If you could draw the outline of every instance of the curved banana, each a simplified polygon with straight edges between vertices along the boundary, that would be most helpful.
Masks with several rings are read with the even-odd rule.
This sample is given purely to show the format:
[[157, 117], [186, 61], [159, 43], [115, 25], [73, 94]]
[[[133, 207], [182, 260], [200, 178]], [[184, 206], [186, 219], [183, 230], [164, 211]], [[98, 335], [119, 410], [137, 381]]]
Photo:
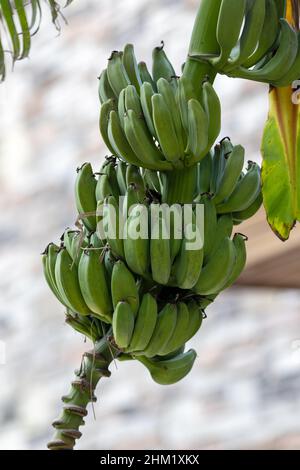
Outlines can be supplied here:
[[215, 206], [210, 196], [205, 194], [201, 199], [201, 203], [204, 204], [204, 259], [206, 260], [209, 255], [210, 255], [213, 248], [215, 236], [216, 236], [217, 224], [217, 215]]
[[221, 130], [221, 104], [218, 96], [214, 88], [209, 81], [203, 82], [202, 91], [203, 106], [208, 119], [209, 124], [208, 127], [208, 143], [207, 152], [210, 149], [219, 135]]
[[123, 64], [125, 69], [127, 73], [127, 75], [131, 83], [135, 87], [137, 92], [139, 93], [142, 82], [137, 62], [134, 51], [134, 46], [131, 44], [127, 44], [124, 49], [123, 56]]
[[113, 267], [111, 281], [111, 292], [114, 309], [118, 303], [122, 301], [125, 301], [129, 303], [134, 314], [136, 315], [139, 307], [139, 298], [138, 289], [133, 275], [126, 266], [122, 260], [117, 260]]
[[107, 241], [114, 256], [118, 257], [125, 258], [123, 238], [120, 236], [123, 232], [122, 218], [120, 218], [120, 211], [118, 203], [114, 196], [109, 196], [105, 201], [105, 212], [107, 225]]
[[296, 57], [293, 63], [289, 69], [286, 72], [282, 79], [278, 80], [272, 82], [274, 86], [279, 87], [287, 86], [293, 83], [293, 81], [298, 80], [300, 76], [300, 34], [298, 31], [298, 48]]
[[[47, 246], [45, 251], [42, 255], [43, 270], [46, 281], [51, 290], [56, 297], [59, 301], [61, 303], [66, 307], [66, 303], [61, 295], [58, 290], [55, 279], [55, 265], [56, 259], [59, 249], [59, 247], [52, 243]], [[51, 258], [49, 257], [51, 253]]]
[[256, 214], [256, 213], [260, 208], [263, 202], [263, 199], [261, 191], [253, 203], [246, 209], [242, 211], [238, 212], [234, 212], [234, 223], [239, 222], [241, 222], [250, 218]]
[[153, 64], [152, 65], [152, 75], [155, 82], [157, 82], [160, 78], [164, 78], [169, 81], [171, 81], [172, 77], [177, 76], [175, 71], [164, 50], [164, 44], [162, 41], [162, 46], [154, 48], [152, 55]]
[[125, 97], [125, 113], [129, 111], [129, 110], [133, 110], [136, 114], [138, 116], [142, 116], [143, 114], [140, 98], [136, 88], [132, 85], [128, 85], [125, 90], [124, 99]]
[[171, 338], [176, 326], [177, 316], [177, 309], [176, 305], [170, 303], [165, 305], [158, 315], [156, 325], [150, 341], [147, 347], [144, 352], [145, 357], [153, 357], [159, 354], [163, 351], [165, 347]]
[[126, 176], [127, 166], [125, 162], [121, 161], [119, 161], [117, 165], [116, 174], [119, 187], [120, 195], [124, 196], [126, 193], [127, 189]]
[[246, 247], [245, 243], [246, 239], [244, 235], [237, 233], [233, 239], [233, 243], [235, 248], [236, 256], [234, 265], [228, 279], [222, 289], [226, 289], [232, 285], [238, 278], [244, 269], [246, 264], [247, 258]]
[[141, 88], [140, 96], [143, 113], [146, 123], [151, 135], [157, 139], [157, 137], [153, 121], [153, 117], [152, 96], [153, 96], [155, 92], [152, 87], [152, 85], [148, 82], [144, 82]]
[[172, 335], [170, 339], [164, 348], [160, 352], [161, 355], [166, 355], [171, 353], [184, 345], [186, 341], [187, 333], [189, 326], [190, 317], [189, 310], [187, 306], [184, 302], [180, 302], [177, 306], [177, 316], [176, 325]]
[[146, 187], [147, 188], [156, 192], [160, 194], [161, 190], [161, 187], [158, 175], [156, 171], [152, 170], [145, 169], [144, 168], [143, 177]]
[[99, 82], [98, 91], [100, 102], [102, 105], [110, 99], [116, 99], [116, 97], [109, 83], [106, 69], [105, 68], [101, 74], [100, 73]]
[[146, 196], [146, 190], [143, 178], [138, 167], [133, 165], [129, 165], [127, 166], [126, 177], [126, 183], [128, 188], [130, 186], [129, 185], [133, 184], [138, 195], [138, 199], [140, 203], [144, 203]]
[[123, 64], [123, 52], [117, 51], [113, 51], [108, 61], [107, 72], [109, 82], [112, 89], [116, 97], [118, 98], [121, 91], [125, 88], [130, 84], [130, 80]]
[[193, 338], [200, 328], [202, 324], [203, 319], [203, 315], [202, 310], [199, 305], [195, 300], [193, 300], [188, 303], [189, 317], [189, 324], [187, 329], [186, 330], [184, 340], [186, 342]]
[[146, 63], [142, 61], [143, 62], [139, 62], [138, 67], [141, 79], [143, 83], [146, 82], [147, 82], [151, 85], [152, 89], [156, 92], [157, 90], [156, 86], [156, 82], [153, 79], [147, 67]]
[[77, 176], [75, 184], [75, 196], [76, 206], [79, 213], [86, 228], [91, 231], [96, 231], [96, 210], [97, 204], [95, 196], [96, 184], [97, 184], [94, 176], [92, 168], [90, 163], [84, 163], [81, 167], [77, 169]]
[[119, 348], [124, 349], [128, 346], [131, 340], [134, 328], [135, 317], [130, 305], [130, 304], [124, 301], [120, 301], [116, 306], [113, 316], [112, 323], [113, 333], [115, 342]]
[[170, 279], [171, 267], [170, 236], [169, 238], [168, 229], [165, 219], [161, 214], [157, 219], [153, 221], [151, 228], [150, 253], [151, 267], [151, 271], [153, 280], [159, 284], [166, 285]]
[[197, 93], [195, 91], [190, 81], [187, 77], [183, 75], [178, 81], [178, 85], [176, 93], [176, 97], [177, 105], [179, 108], [181, 120], [186, 133], [188, 136], [189, 130], [188, 107], [188, 102], [192, 99], [198, 99]]
[[115, 155], [116, 151], [112, 144], [110, 139], [108, 135], [109, 122], [110, 116], [111, 111], [115, 110], [116, 106], [116, 104], [115, 100], [111, 99], [109, 99], [109, 100], [102, 104], [100, 111], [99, 126], [100, 132], [103, 140], [105, 144], [111, 153]]
[[[132, 211], [125, 223], [124, 232], [124, 250], [126, 262], [130, 269], [135, 273], [143, 276], [147, 273], [149, 264], [149, 235], [147, 229], [147, 233], [143, 234], [143, 226], [146, 222], [148, 228], [148, 212], [145, 213], [145, 206], [141, 205], [137, 205]], [[145, 215], [146, 220], [143, 219]]]
[[210, 191], [210, 184], [212, 172], [212, 167], [213, 157], [211, 152], [209, 152], [201, 161], [198, 165], [198, 184], [197, 188], [199, 195], [207, 193], [211, 192]]
[[119, 117], [115, 110], [112, 110], [109, 115], [108, 130], [108, 137], [114, 153], [122, 159], [127, 161], [128, 163], [139, 166], [140, 162], [134, 151], [132, 149], [127, 140], [123, 130], [121, 124]]
[[93, 315], [106, 323], [111, 323], [113, 310], [111, 298], [106, 278], [105, 267], [103, 256], [101, 249], [99, 250], [90, 247], [90, 248], [83, 251], [78, 267], [78, 277], [80, 289], [84, 300]]
[[187, 146], [185, 151], [188, 155], [188, 161], [189, 165], [193, 164], [200, 161], [207, 153], [208, 139], [208, 134], [209, 124], [208, 117], [205, 111], [198, 100], [192, 99], [188, 101], [188, 137]]
[[[195, 225], [190, 226], [192, 227], [187, 226], [185, 232], [185, 236], [182, 242], [180, 255], [179, 255], [175, 265], [176, 279], [177, 286], [183, 289], [192, 289], [199, 278], [202, 267], [204, 254], [203, 245], [198, 227]], [[202, 244], [196, 249], [189, 249], [189, 243], [195, 243]]]
[[135, 323], [133, 335], [129, 346], [127, 349], [128, 352], [144, 351], [147, 347], [150, 341], [156, 325], [158, 313], [158, 309], [156, 300], [149, 292], [143, 296], [142, 300], [137, 316]]
[[233, 229], [233, 219], [232, 214], [224, 214], [219, 217], [217, 223], [216, 236], [215, 234], [214, 243], [211, 252], [210, 256], [214, 255], [215, 251], [218, 249], [224, 238], [228, 237], [229, 238], [231, 237]]
[[232, 152], [226, 157], [226, 161], [224, 170], [219, 180], [216, 188], [216, 192], [213, 198], [214, 204], [218, 204], [225, 200], [229, 198], [233, 192], [236, 186], [244, 165], [244, 161], [245, 151], [241, 145], [236, 145], [238, 146], [233, 147]]

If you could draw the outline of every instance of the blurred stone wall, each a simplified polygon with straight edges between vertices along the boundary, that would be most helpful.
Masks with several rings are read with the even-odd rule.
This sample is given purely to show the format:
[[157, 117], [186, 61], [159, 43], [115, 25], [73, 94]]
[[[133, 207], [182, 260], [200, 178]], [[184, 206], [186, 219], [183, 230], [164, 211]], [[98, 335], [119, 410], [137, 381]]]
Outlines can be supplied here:
[[[73, 224], [75, 217], [73, 190], [76, 166], [90, 160], [97, 169], [106, 153], [98, 132], [98, 115], [97, 78], [112, 49], [119, 49], [127, 42], [135, 42], [138, 58], [149, 61], [152, 49], [164, 38], [167, 52], [179, 71], [185, 56], [198, 0], [75, 0], [65, 13], [68, 23], [59, 36], [45, 13], [40, 33], [34, 38], [30, 60], [15, 65], [15, 70], [0, 87], [0, 188], [0, 332], [2, 362], [0, 366], [0, 449], [43, 449], [51, 434], [50, 424], [59, 412], [61, 395], [67, 392], [74, 368], [79, 366], [81, 353], [89, 346], [64, 324], [62, 308], [53, 297], [44, 282], [39, 254], [49, 241], [58, 239], [65, 227]], [[141, 365], [133, 363], [112, 365], [112, 378], [102, 383], [95, 406], [96, 421], [90, 411], [78, 448], [105, 449], [146, 448], [229, 449], [265, 448], [300, 448], [300, 294], [292, 291], [233, 290], [222, 295], [210, 309], [203, 327], [192, 343], [199, 355], [190, 376], [176, 386], [164, 387], [154, 384]], [[262, 127], [267, 111], [267, 86], [220, 77], [216, 82], [223, 106], [223, 136], [230, 135], [234, 142], [245, 144], [249, 159], [258, 159]]]

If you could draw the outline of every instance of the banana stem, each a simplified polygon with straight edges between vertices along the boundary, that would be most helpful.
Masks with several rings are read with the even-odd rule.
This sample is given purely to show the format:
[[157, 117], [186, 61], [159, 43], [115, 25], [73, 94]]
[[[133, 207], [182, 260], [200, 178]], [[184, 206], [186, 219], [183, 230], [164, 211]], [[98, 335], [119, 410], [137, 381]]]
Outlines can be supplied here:
[[75, 371], [76, 378], [71, 385], [71, 389], [68, 395], [61, 397], [64, 404], [63, 409], [59, 417], [52, 423], [55, 430], [54, 436], [48, 444], [48, 450], [73, 450], [75, 445], [75, 441], [81, 437], [80, 426], [84, 425], [84, 418], [87, 414], [87, 405], [91, 402], [95, 402], [96, 398], [94, 394], [94, 391], [99, 381], [102, 377], [109, 377], [111, 374], [107, 367], [117, 355], [113, 355], [111, 347], [106, 336], [94, 344], [94, 349], [83, 354], [81, 366], [79, 370]]
[[164, 177], [163, 202], [164, 202], [170, 205], [177, 203], [180, 204], [187, 204], [192, 203], [195, 192], [197, 177], [197, 167], [195, 166], [194, 166], [180, 170], [176, 170], [169, 172], [164, 173]]
[[212, 84], [214, 80], [216, 73], [211, 65], [205, 61], [202, 62], [191, 58], [191, 55], [219, 55], [220, 51], [216, 36], [216, 31], [219, 11], [221, 3], [221, 0], [201, 0], [194, 26], [191, 38], [188, 57], [182, 74], [189, 78], [190, 82], [194, 85], [195, 89], [200, 88], [202, 81], [208, 77]]

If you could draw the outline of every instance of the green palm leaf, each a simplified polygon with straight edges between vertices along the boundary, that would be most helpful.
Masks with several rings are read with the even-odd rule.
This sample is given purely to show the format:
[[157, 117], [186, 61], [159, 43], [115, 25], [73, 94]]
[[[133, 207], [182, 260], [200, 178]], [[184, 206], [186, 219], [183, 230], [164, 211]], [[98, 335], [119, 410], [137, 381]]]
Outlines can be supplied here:
[[[49, 6], [52, 18], [52, 21], [57, 29], [60, 29], [59, 19], [64, 18], [61, 12], [61, 5], [55, 0], [0, 0], [0, 81], [5, 80], [6, 70], [6, 65], [5, 61], [7, 53], [10, 53], [14, 62], [28, 57], [30, 50], [32, 36], [39, 30], [42, 12], [41, 3]], [[71, 4], [73, 0], [66, 0], [65, 7]]]

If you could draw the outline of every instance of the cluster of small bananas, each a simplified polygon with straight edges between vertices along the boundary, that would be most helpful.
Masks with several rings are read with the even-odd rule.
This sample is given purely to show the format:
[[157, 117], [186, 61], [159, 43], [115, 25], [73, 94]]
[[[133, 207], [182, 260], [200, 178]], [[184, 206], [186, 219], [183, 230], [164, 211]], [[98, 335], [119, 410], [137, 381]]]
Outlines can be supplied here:
[[[204, 204], [204, 245], [195, 250], [187, 250], [187, 239], [164, 238], [160, 229], [158, 238], [131, 238], [129, 228], [137, 214], [136, 210], [141, 203], [150, 210], [152, 205], [161, 202], [163, 185], [161, 173], [147, 169], [141, 170], [137, 167], [111, 157], [107, 159], [98, 174], [94, 174], [91, 166], [88, 162], [78, 169], [75, 192], [77, 209], [83, 225], [82, 230], [66, 230], [62, 238], [61, 245], [49, 244], [43, 256], [45, 277], [52, 291], [68, 311], [67, 321], [76, 329], [94, 340], [105, 335], [112, 335], [113, 343], [122, 353], [121, 358], [136, 358], [148, 368], [154, 380], [162, 384], [173, 383], [182, 378], [190, 371], [196, 356], [194, 351], [184, 352], [185, 343], [200, 329], [204, 310], [222, 290], [230, 286], [237, 278], [245, 266], [246, 258], [245, 237], [239, 233], [232, 236], [234, 224], [238, 224], [255, 213], [261, 205], [260, 172], [258, 165], [250, 162], [248, 169], [244, 174], [244, 149], [240, 146], [234, 146], [226, 139], [216, 146], [214, 152], [208, 153], [195, 170], [198, 174], [192, 204]], [[127, 219], [124, 227], [127, 237], [100, 238], [97, 225], [103, 216], [103, 206], [116, 208], [115, 214], [123, 213]], [[158, 221], [162, 228], [165, 223], [163, 213]], [[116, 233], [118, 234], [120, 222], [118, 220]], [[153, 231], [150, 225], [148, 234]]]
[[100, 122], [100, 130], [104, 141], [112, 153], [131, 164], [154, 170], [168, 171], [177, 168], [194, 165], [204, 157], [214, 143], [220, 131], [220, 102], [210, 82], [206, 82], [196, 91], [186, 77], [177, 77], [174, 69], [165, 52], [163, 47], [156, 47], [153, 52], [152, 76], [144, 62], [137, 63], [133, 46], [128, 43], [122, 52], [114, 51], [108, 61], [107, 69], [103, 71], [99, 78], [99, 95], [101, 103]]
[[208, 60], [216, 69], [219, 73], [223, 73], [229, 76], [247, 79], [269, 83], [277, 87], [290, 85], [295, 80], [300, 79], [300, 34], [284, 19], [285, 13], [285, 2], [280, 0], [221, 0], [216, 35], [220, 48], [220, 54], [216, 56], [206, 56], [190, 53], [193, 59]]

